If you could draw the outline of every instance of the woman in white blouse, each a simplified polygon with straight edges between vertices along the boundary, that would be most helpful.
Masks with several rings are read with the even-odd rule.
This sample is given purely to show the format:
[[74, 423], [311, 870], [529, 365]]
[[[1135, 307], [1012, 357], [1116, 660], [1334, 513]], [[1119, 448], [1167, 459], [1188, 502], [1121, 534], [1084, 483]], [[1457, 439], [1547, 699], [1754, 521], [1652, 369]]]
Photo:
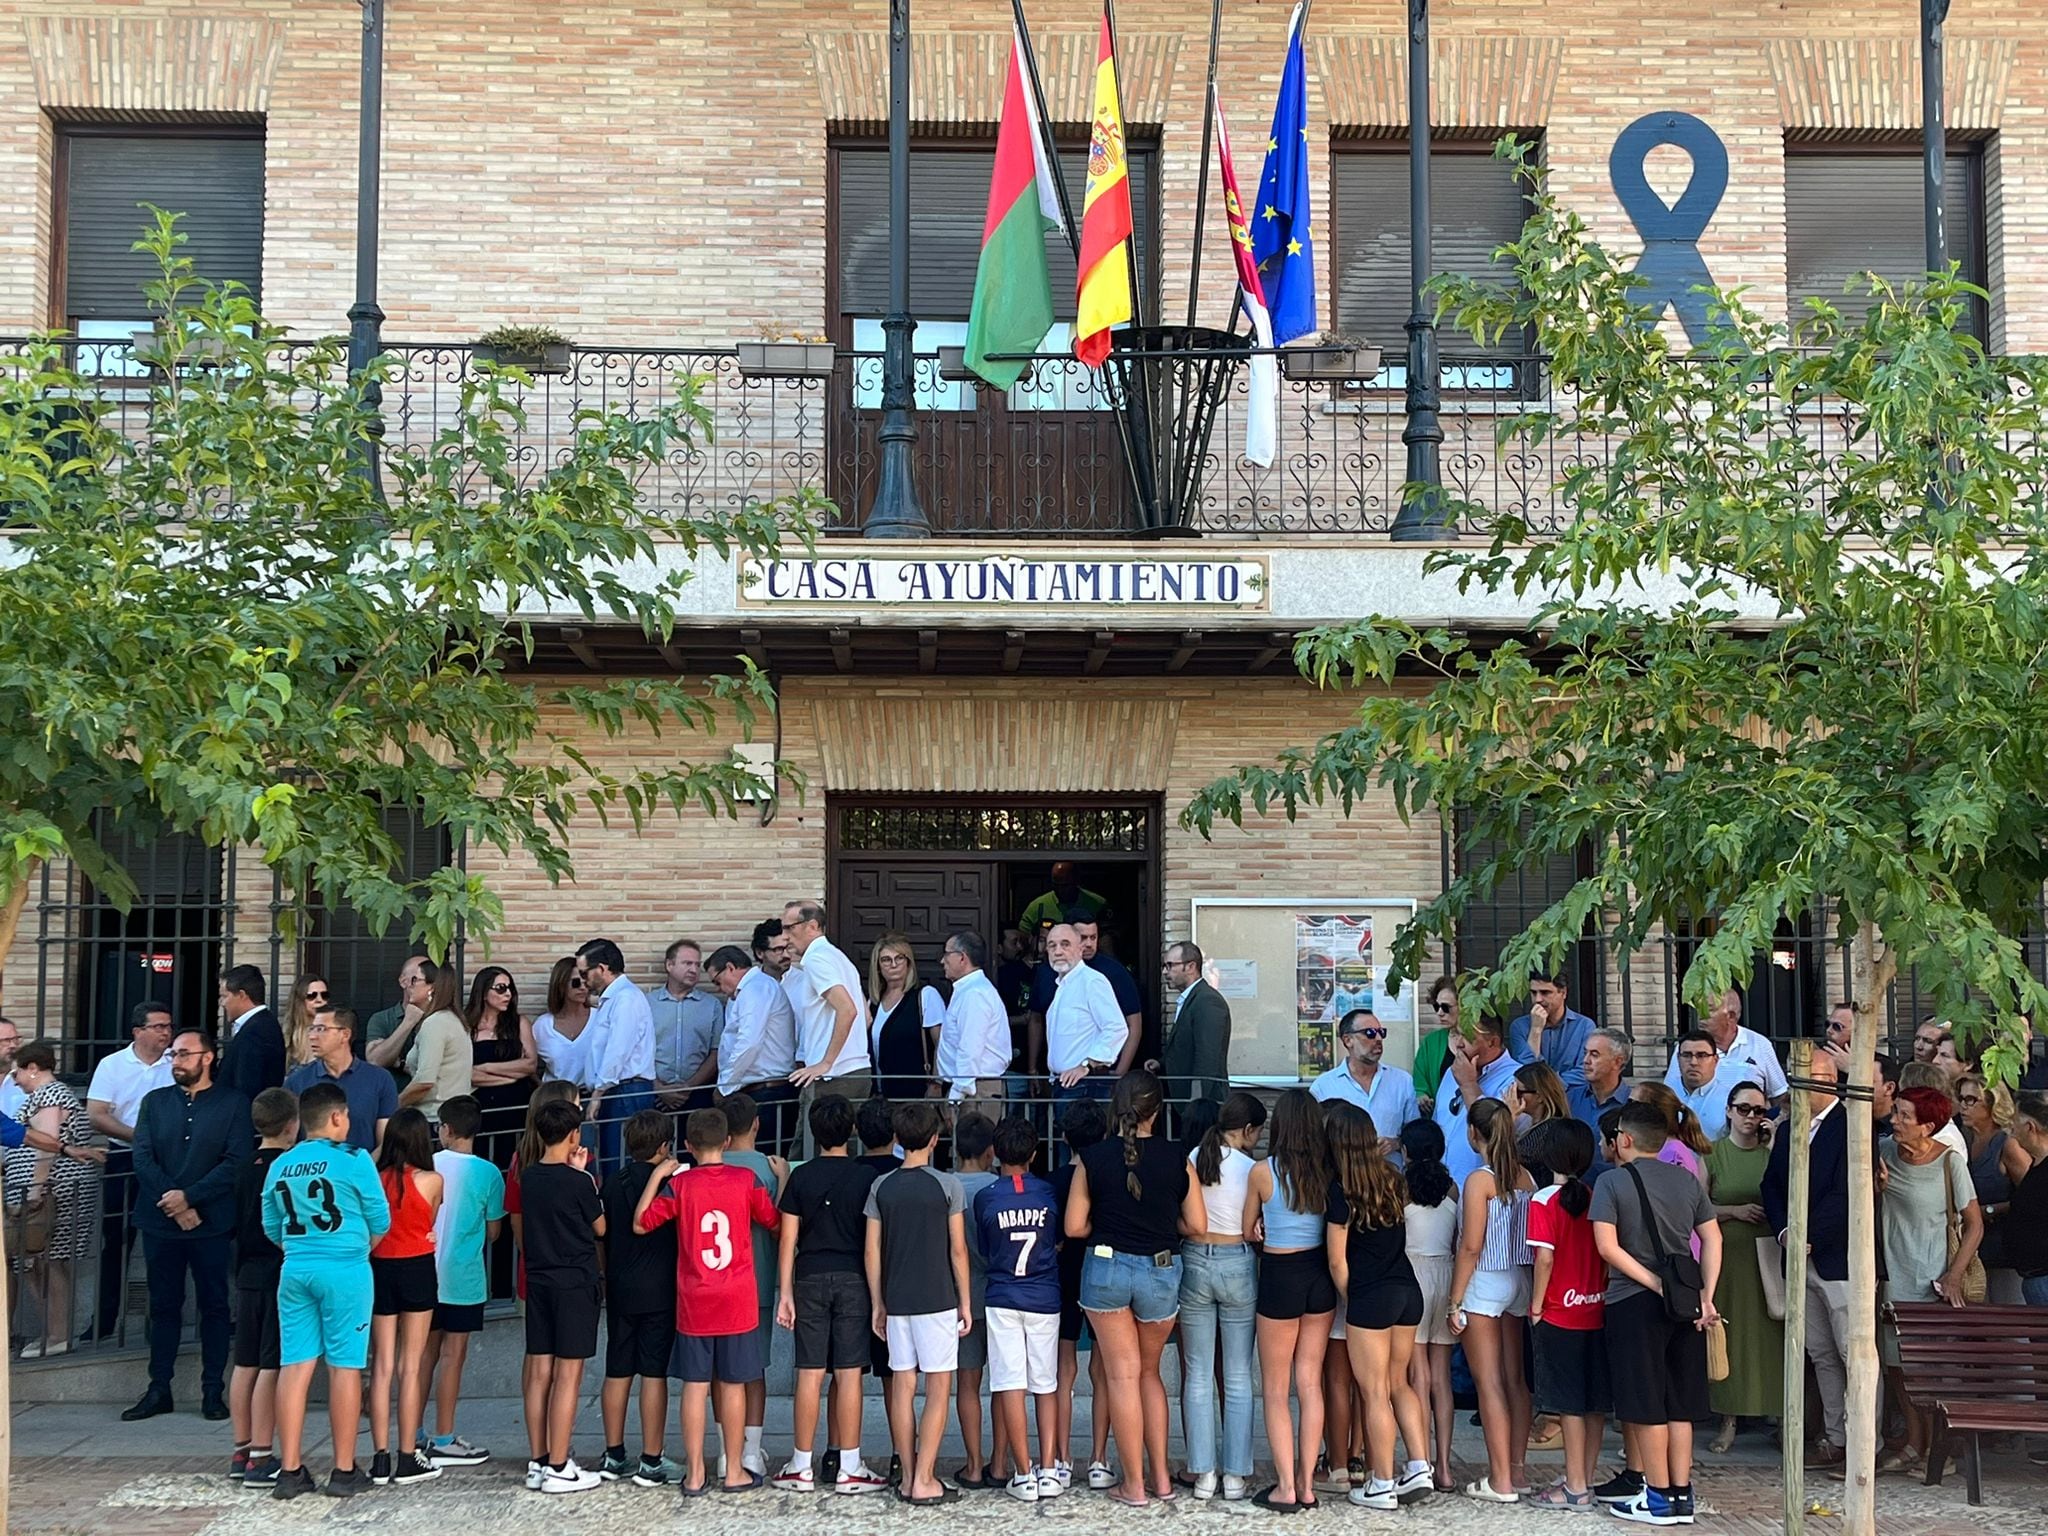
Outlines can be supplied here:
[[583, 963], [574, 955], [561, 957], [552, 968], [546, 996], [547, 1010], [533, 1023], [533, 1039], [547, 1077], [584, 1084], [583, 1034], [591, 1015]]

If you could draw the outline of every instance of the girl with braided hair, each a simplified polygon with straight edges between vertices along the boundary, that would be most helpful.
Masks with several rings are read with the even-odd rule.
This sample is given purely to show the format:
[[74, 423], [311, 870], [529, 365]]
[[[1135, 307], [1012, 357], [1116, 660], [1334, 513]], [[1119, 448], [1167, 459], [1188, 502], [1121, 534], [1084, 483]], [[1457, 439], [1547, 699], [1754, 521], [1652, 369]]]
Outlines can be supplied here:
[[[1079, 1300], [1093, 1329], [1104, 1364], [1108, 1415], [1121, 1464], [1121, 1482], [1109, 1490], [1111, 1498], [1134, 1508], [1175, 1497], [1167, 1456], [1168, 1409], [1159, 1362], [1178, 1315], [1182, 1268], [1178, 1219], [1187, 1192], [1188, 1166], [1180, 1147], [1156, 1133], [1165, 1095], [1159, 1078], [1140, 1068], [1121, 1078], [1110, 1101], [1112, 1136], [1080, 1152], [1065, 1215], [1065, 1236], [1086, 1243]], [[1145, 1473], [1149, 1457], [1152, 1492], [1148, 1495]]]

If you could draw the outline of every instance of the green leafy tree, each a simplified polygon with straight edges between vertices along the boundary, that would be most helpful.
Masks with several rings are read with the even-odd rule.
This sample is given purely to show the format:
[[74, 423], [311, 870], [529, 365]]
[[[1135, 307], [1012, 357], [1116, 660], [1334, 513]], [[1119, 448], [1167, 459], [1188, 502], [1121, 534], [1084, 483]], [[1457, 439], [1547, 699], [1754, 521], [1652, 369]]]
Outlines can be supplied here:
[[[1554, 519], [1467, 503], [1457, 509], [1481, 540], [1430, 557], [1469, 591], [1514, 595], [1534, 612], [1523, 635], [1497, 642], [1370, 617], [1305, 635], [1295, 659], [1319, 685], [1372, 687], [1349, 727], [1206, 786], [1181, 817], [1207, 835], [1219, 820], [1387, 795], [1402, 818], [1432, 813], [1464, 829], [1459, 874], [1394, 945], [1394, 972], [1414, 979], [1432, 942], [1448, 942], [1464, 910], [1518, 870], [1586, 848], [1591, 868], [1460, 991], [1466, 1016], [1518, 999], [1529, 975], [1599, 925], [1624, 958], [1678, 927], [1704, 934], [1682, 983], [1697, 1008], [1749, 973], [1784, 925], [1820, 913], [1855, 954], [1855, 1081], [1869, 1083], [1883, 996], [1903, 966], [2001, 1076], [2023, 1063], [2028, 1016], [2048, 1018], [2048, 992], [2028, 969], [2019, 936], [2034, 918], [2048, 864], [2048, 699], [2038, 683], [2048, 651], [2043, 559], [2048, 559], [2048, 363], [1988, 353], [1961, 328], [1977, 292], [1949, 273], [1900, 291], [1867, 279], [1868, 312], [1854, 323], [1820, 303], [1786, 327], [1721, 294], [1716, 345], [1681, 356], [1638, 304], [1628, 271], [1532, 178], [1535, 214], [1512, 246], [1513, 288], [1445, 281], [1438, 302], [1477, 337], [1529, 327], [1566, 405], [1534, 404], [1500, 425], [1502, 450], [1555, 455]], [[1852, 1466], [1871, 1466], [1875, 1365], [1870, 1210], [1855, 1201], [1851, 1289], [1864, 1314], [1850, 1384]], [[1850, 1101], [1852, 1179], [1869, 1187], [1868, 1101]], [[1869, 1477], [1850, 1479], [1851, 1530], [1873, 1528]]]
[[658, 553], [770, 549], [785, 531], [809, 538], [815, 509], [808, 498], [729, 513], [654, 505], [635, 488], [650, 471], [707, 439], [711, 422], [691, 380], [679, 379], [668, 404], [636, 416], [582, 412], [551, 464], [536, 472], [516, 452], [525, 420], [509, 370], [473, 373], [428, 443], [384, 452], [381, 496], [360, 470], [377, 418], [370, 378], [348, 379], [339, 342], [290, 343], [243, 292], [197, 279], [173, 216], [160, 214], [141, 243], [161, 264], [146, 410], [111, 411], [103, 387], [69, 367], [64, 344], [41, 340], [0, 361], [0, 510], [7, 520], [0, 574], [0, 711], [10, 723], [0, 768], [0, 954], [4, 956], [40, 865], [68, 858], [117, 906], [136, 893], [108, 844], [177, 832], [257, 848], [296, 902], [348, 903], [378, 932], [396, 924], [440, 954], [461, 928], [487, 939], [504, 912], [485, 878], [450, 867], [409, 879], [379, 813], [398, 805], [473, 845], [524, 856], [555, 882], [574, 873], [566, 833], [579, 812], [632, 822], [688, 807], [726, 813], [755, 781], [720, 748], [699, 763], [609, 767], [593, 745], [633, 729], [690, 734], [749, 724], [772, 692], [754, 667], [697, 680], [617, 678], [542, 688], [521, 676], [534, 640], [524, 615], [574, 613], [667, 640], [683, 572], [651, 576]]

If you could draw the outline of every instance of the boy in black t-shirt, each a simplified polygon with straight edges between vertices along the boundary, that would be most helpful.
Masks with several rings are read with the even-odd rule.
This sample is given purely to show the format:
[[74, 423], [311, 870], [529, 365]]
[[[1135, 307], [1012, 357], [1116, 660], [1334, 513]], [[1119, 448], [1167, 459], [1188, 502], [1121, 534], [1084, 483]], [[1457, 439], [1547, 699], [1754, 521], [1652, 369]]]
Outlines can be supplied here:
[[[941, 1123], [938, 1108], [928, 1100], [901, 1103], [892, 1111], [895, 1136], [905, 1155], [901, 1167], [877, 1180], [868, 1190], [865, 1260], [875, 1333], [886, 1334], [890, 1351], [889, 1416], [896, 1453], [905, 1462], [900, 1493], [912, 1505], [927, 1506], [953, 1501], [959, 1492], [940, 1483], [935, 1471], [961, 1339], [972, 1326], [972, 1297], [964, 1229], [964, 1195], [959, 1179], [930, 1165]], [[918, 1373], [925, 1378], [925, 1402], [920, 1422], [913, 1416]]]
[[868, 1356], [872, 1309], [864, 1270], [866, 1197], [877, 1171], [846, 1151], [855, 1116], [845, 1097], [829, 1093], [813, 1100], [807, 1118], [818, 1156], [792, 1171], [780, 1199], [779, 1293], [774, 1321], [795, 1333], [794, 1450], [790, 1461], [773, 1483], [783, 1491], [810, 1492], [817, 1485], [812, 1463], [822, 1389], [827, 1372], [832, 1373], [831, 1447], [837, 1455], [834, 1491], [851, 1495], [886, 1488], [887, 1480], [864, 1465], [860, 1452], [861, 1373]]
[[[675, 1481], [662, 1453], [668, 1399], [667, 1366], [675, 1329], [676, 1229], [670, 1224], [643, 1234], [635, 1231], [633, 1217], [641, 1195], [657, 1164], [669, 1158], [673, 1118], [656, 1110], [640, 1110], [625, 1124], [624, 1139], [629, 1161], [607, 1177], [601, 1193], [606, 1225], [606, 1307], [608, 1322], [605, 1375], [601, 1404], [606, 1450], [598, 1475], [609, 1481], [629, 1474], [640, 1487], [663, 1487]], [[633, 1377], [641, 1378], [639, 1400], [642, 1446], [637, 1469], [625, 1459], [625, 1421]]]
[[251, 1488], [269, 1488], [275, 1484], [281, 1465], [272, 1453], [276, 1383], [281, 1359], [277, 1301], [283, 1254], [262, 1229], [262, 1197], [265, 1180], [273, 1162], [297, 1141], [298, 1111], [296, 1096], [279, 1087], [259, 1092], [251, 1107], [251, 1118], [261, 1142], [253, 1157], [243, 1164], [237, 1178], [237, 1303], [230, 1399], [235, 1445], [230, 1475]]
[[533, 1444], [526, 1482], [528, 1489], [549, 1493], [581, 1492], [601, 1485], [599, 1474], [581, 1469], [570, 1456], [571, 1442], [585, 1362], [595, 1353], [600, 1309], [598, 1243], [608, 1230], [597, 1185], [587, 1170], [591, 1154], [579, 1141], [583, 1118], [577, 1103], [555, 1100], [535, 1110], [533, 1129], [544, 1149], [541, 1159], [521, 1170], [522, 1226], [528, 1284], [524, 1385], [530, 1436], [544, 1424], [545, 1444]]

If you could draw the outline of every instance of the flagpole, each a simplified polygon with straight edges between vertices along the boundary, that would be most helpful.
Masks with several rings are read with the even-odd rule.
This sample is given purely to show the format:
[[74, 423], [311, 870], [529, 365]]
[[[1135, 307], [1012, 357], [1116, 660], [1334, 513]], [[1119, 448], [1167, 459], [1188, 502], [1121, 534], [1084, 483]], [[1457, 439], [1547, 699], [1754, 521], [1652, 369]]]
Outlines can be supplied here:
[[1213, 0], [1206, 77], [1207, 83], [1201, 154], [1201, 170], [1196, 207], [1191, 258], [1186, 326], [1190, 334], [1196, 325], [1202, 253], [1205, 227], [1214, 121], [1217, 108], [1217, 72], [1222, 0]]
[[[1134, 216], [1132, 237], [1125, 243], [1132, 297], [1134, 323], [1141, 328], [1147, 324], [1145, 298], [1140, 283], [1136, 252], [1141, 225]], [[1118, 120], [1124, 130], [1127, 149], [1130, 124], [1125, 109], [1121, 86], [1122, 70], [1118, 63], [1112, 70], [1112, 86]], [[1108, 31], [1113, 65], [1120, 59], [1113, 0], [1104, 0], [1104, 15]]]
[[1025, 70], [1027, 84], [1032, 94], [1041, 144], [1048, 164], [1052, 171], [1055, 194], [1060, 208], [1067, 242], [1078, 260], [1079, 246], [1079, 228], [1061, 166], [1048, 108], [1023, 7], [1022, 0], [1013, 0], [1013, 14]]

